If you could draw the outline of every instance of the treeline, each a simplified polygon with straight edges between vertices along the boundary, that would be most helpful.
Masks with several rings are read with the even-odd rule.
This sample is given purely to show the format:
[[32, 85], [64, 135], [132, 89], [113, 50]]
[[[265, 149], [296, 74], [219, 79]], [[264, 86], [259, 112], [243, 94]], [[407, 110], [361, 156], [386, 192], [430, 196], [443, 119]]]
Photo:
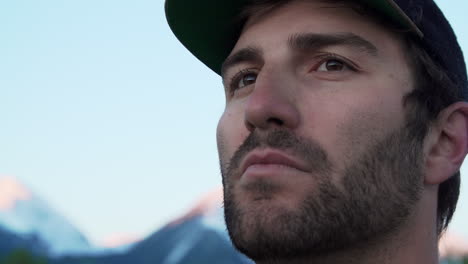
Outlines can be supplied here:
[[46, 258], [38, 256], [36, 256], [32, 254], [28, 251], [23, 249], [18, 249], [13, 251], [5, 257], [1, 258], [0, 260], [0, 264], [48, 264], [48, 262]]

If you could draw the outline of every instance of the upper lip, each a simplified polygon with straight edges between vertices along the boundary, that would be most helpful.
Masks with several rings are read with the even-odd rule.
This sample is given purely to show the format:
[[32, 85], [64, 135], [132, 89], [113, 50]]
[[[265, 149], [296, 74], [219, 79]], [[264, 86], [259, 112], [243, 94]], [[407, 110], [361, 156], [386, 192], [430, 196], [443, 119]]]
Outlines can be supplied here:
[[263, 150], [255, 150], [249, 153], [241, 164], [241, 169], [242, 175], [246, 171], [249, 166], [257, 164], [275, 164], [282, 165], [294, 168], [301, 171], [306, 171], [306, 166], [289, 155], [283, 152], [275, 150], [269, 149], [265, 149]]

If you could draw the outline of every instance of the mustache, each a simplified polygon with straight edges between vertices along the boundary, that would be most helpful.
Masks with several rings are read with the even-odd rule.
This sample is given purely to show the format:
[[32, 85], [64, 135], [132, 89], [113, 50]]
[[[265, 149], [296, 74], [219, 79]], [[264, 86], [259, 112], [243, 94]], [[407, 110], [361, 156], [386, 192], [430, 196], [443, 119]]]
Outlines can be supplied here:
[[233, 155], [226, 167], [227, 171], [226, 175], [232, 175], [233, 172], [239, 169], [241, 162], [248, 153], [255, 149], [262, 148], [270, 148], [288, 152], [288, 153], [300, 158], [307, 163], [314, 172], [326, 172], [330, 171], [332, 167], [326, 152], [316, 141], [299, 137], [288, 130], [277, 128], [267, 132], [261, 133], [256, 130], [252, 131]]

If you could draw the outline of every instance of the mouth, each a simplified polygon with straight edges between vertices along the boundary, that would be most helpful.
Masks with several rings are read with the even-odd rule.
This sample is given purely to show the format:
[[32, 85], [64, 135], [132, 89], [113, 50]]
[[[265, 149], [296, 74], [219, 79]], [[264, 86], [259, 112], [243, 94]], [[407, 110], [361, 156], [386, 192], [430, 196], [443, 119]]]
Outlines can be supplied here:
[[281, 151], [270, 149], [264, 149], [260, 150], [255, 150], [250, 153], [246, 156], [244, 160], [241, 164], [241, 176], [250, 168], [268, 168], [274, 170], [280, 168], [292, 169], [297, 170], [303, 172], [307, 172], [307, 169], [305, 165], [296, 159], [285, 153]]

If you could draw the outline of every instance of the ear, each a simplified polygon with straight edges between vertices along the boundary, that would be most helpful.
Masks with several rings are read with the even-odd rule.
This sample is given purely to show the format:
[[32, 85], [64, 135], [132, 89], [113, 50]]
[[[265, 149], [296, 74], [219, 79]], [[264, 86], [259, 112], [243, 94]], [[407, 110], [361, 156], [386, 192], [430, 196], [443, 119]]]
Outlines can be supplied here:
[[429, 144], [428, 149], [428, 154], [426, 158], [425, 183], [433, 185], [442, 183], [459, 170], [468, 150], [468, 103], [464, 102], [457, 102], [444, 109], [439, 115], [435, 123], [431, 128], [427, 142]]

